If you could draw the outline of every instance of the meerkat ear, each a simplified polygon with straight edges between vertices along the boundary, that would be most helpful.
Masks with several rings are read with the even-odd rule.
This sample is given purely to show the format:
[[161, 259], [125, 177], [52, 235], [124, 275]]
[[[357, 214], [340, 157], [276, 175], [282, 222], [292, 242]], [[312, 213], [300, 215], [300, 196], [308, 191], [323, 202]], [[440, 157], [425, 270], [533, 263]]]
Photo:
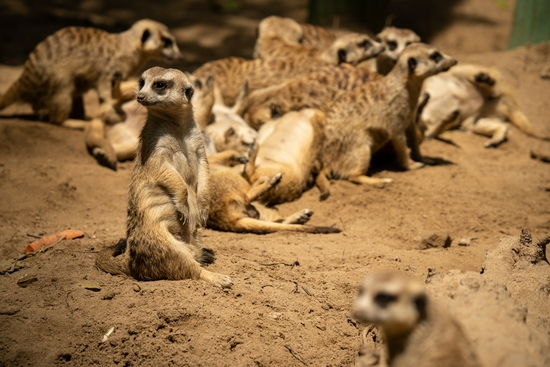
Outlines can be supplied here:
[[194, 93], [194, 89], [191, 87], [187, 87], [189, 88], [185, 88], [183, 92], [189, 102], [190, 102], [192, 97]]
[[410, 70], [412, 71], [416, 69], [417, 65], [417, 61], [416, 59], [411, 57], [411, 58], [408, 59], [408, 65]]
[[149, 29], [145, 29], [143, 33], [141, 38], [141, 42], [144, 43], [148, 40], [151, 35], [151, 31], [150, 33]]
[[347, 57], [347, 53], [345, 49], [338, 49], [338, 54], [337, 52], [338, 58], [338, 64], [340, 64], [346, 62]]

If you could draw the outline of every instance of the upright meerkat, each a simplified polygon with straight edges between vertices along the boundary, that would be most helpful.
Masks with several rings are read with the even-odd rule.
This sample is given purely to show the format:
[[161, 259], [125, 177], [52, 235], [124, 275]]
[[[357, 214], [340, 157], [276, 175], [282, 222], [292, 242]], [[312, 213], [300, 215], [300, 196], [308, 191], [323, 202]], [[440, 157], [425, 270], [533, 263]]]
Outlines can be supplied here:
[[[387, 143], [391, 142], [396, 152], [399, 163], [405, 170], [422, 167], [423, 163], [410, 161], [407, 144], [406, 131], [412, 126], [413, 116], [422, 83], [427, 77], [448, 69], [456, 64], [456, 60], [440, 52], [436, 47], [420, 43], [416, 43], [408, 46], [398, 60], [397, 64], [386, 77], [366, 84], [345, 94], [334, 103], [327, 114], [326, 136], [323, 148], [323, 171], [317, 178], [317, 186], [322, 188], [321, 200], [329, 196], [329, 184], [326, 178], [345, 179], [355, 183], [389, 183], [392, 179], [367, 177], [366, 173], [370, 163], [371, 155]], [[420, 156], [417, 143], [413, 142], [412, 155]]]
[[305, 56], [286, 60], [281, 59], [263, 60], [247, 60], [242, 58], [230, 57], [206, 63], [195, 71], [193, 75], [198, 78], [205, 78], [208, 74], [213, 75], [222, 94], [226, 105], [233, 105], [243, 84], [247, 83], [251, 92], [258, 89], [281, 83], [287, 80], [313, 72], [327, 66], [335, 66], [344, 63], [356, 64], [363, 60], [376, 56], [383, 50], [382, 46], [365, 35], [352, 34], [349, 38], [343, 39], [341, 43], [335, 42], [334, 47], [328, 50], [318, 57]]
[[272, 233], [280, 231], [291, 231], [311, 233], [337, 233], [341, 232], [339, 228], [303, 225], [310, 219], [313, 214], [311, 210], [305, 209], [285, 218], [280, 215], [275, 209], [266, 207], [256, 201], [268, 192], [275, 189], [281, 179], [282, 174], [278, 173], [253, 187], [239, 174], [229, 169], [211, 172], [210, 182], [211, 190], [217, 194], [210, 197], [210, 212], [207, 224], [208, 228], [224, 231], [261, 234]]
[[254, 186], [261, 182], [265, 182], [278, 173], [282, 173], [282, 177], [275, 190], [269, 190], [257, 200], [266, 205], [274, 205], [299, 199], [303, 192], [312, 187], [315, 181], [315, 177], [321, 169], [321, 150], [324, 137], [325, 113], [315, 109], [304, 109], [300, 111], [292, 111], [287, 113], [279, 119], [270, 121], [263, 125], [258, 133], [257, 148], [246, 166], [245, 173], [245, 178]]
[[147, 121], [140, 135], [140, 142], [129, 184], [128, 203], [127, 236], [126, 244], [123, 254], [121, 247], [109, 248], [99, 253], [96, 263], [98, 267], [109, 273], [130, 275], [140, 280], [177, 279], [201, 279], [220, 287], [230, 287], [233, 283], [228, 276], [204, 270], [201, 265], [214, 261], [213, 253], [203, 248], [200, 233], [207, 220], [209, 208], [209, 170], [203, 140], [194, 118], [190, 101], [194, 91], [193, 86], [185, 74], [178, 70], [155, 67], [145, 71], [140, 79], [137, 100], [148, 109]]
[[526, 116], [520, 109], [510, 89], [497, 69], [474, 65], [466, 64], [455, 66], [446, 72], [427, 78], [422, 87], [418, 105], [417, 124], [424, 131], [427, 138], [433, 138], [445, 131], [459, 126], [474, 133], [491, 137], [486, 143], [484, 147], [496, 147], [507, 139], [508, 126], [504, 121], [510, 121], [528, 135], [545, 140], [550, 140], [550, 137], [536, 131]]
[[64, 28], [49, 36], [36, 46], [25, 63], [22, 75], [0, 98], [0, 110], [18, 101], [30, 103], [35, 111], [41, 114], [48, 114], [50, 122], [67, 126], [73, 126], [68, 120], [73, 106], [73, 99], [81, 99], [82, 93], [94, 88], [99, 96], [101, 117], [110, 123], [119, 122], [121, 118], [113, 107], [113, 87], [135, 73], [151, 59], [172, 60], [182, 57], [173, 36], [165, 25], [152, 20], [145, 19], [137, 22], [128, 30], [119, 34], [111, 34], [97, 28], [71, 27]]
[[420, 42], [420, 38], [413, 30], [393, 27], [385, 27], [381, 32], [376, 35], [375, 39], [383, 45], [385, 46], [385, 50], [376, 57], [365, 61], [359, 64], [360, 67], [365, 67], [372, 71], [376, 72], [383, 75], [387, 75], [394, 66], [401, 54], [409, 44]]
[[248, 103], [244, 118], [253, 128], [258, 129], [266, 122], [279, 117], [290, 111], [296, 111], [306, 108], [314, 108], [324, 111], [328, 111], [332, 104], [343, 92], [352, 90], [370, 81], [380, 79], [380, 75], [363, 68], [356, 67], [348, 64], [343, 64], [336, 66], [329, 66], [303, 76], [299, 76], [282, 83], [253, 91], [248, 97]]
[[388, 367], [476, 367], [480, 366], [474, 349], [466, 337], [461, 327], [454, 318], [432, 300], [428, 295], [423, 284], [398, 273], [385, 272], [368, 275], [363, 282], [353, 306], [353, 316], [361, 322], [376, 324], [382, 329], [388, 349]]

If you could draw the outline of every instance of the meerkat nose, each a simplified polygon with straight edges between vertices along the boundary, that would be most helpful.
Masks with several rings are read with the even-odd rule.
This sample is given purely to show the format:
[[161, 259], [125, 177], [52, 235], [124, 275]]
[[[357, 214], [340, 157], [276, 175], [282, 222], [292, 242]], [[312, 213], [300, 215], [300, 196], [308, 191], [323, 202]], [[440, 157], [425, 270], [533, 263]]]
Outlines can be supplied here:
[[142, 94], [138, 94], [137, 97], [137, 101], [140, 102], [144, 100], [145, 98], [146, 97]]

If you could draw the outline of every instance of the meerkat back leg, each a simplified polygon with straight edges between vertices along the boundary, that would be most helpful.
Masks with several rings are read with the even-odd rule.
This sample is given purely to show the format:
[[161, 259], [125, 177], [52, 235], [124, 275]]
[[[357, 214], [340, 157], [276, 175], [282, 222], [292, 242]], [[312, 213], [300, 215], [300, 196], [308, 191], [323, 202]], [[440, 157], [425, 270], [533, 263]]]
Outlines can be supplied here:
[[273, 222], [282, 222], [284, 219], [280, 214], [277, 209], [271, 208], [269, 208], [258, 202], [251, 203], [257, 211], [259, 215], [258, 219], [262, 221]]
[[84, 137], [86, 145], [91, 154], [95, 157], [99, 164], [107, 167], [116, 170], [117, 156], [110, 142], [105, 138], [105, 123], [100, 119], [96, 118], [89, 122], [86, 127], [84, 133]]
[[354, 169], [348, 171], [348, 181], [358, 184], [367, 184], [376, 185], [390, 183], [394, 181], [389, 178], [379, 178], [369, 177], [365, 175], [369, 167], [371, 158], [371, 147], [367, 144], [363, 144], [360, 148], [353, 152], [353, 156], [356, 160]]
[[466, 129], [480, 135], [488, 136], [491, 138], [483, 145], [488, 148], [491, 147], [495, 147], [507, 140], [508, 125], [504, 122], [497, 118], [481, 118], [474, 122], [473, 123], [473, 119], [462, 125], [466, 128]]
[[258, 185], [253, 187], [248, 191], [247, 195], [248, 203], [255, 201], [269, 190], [276, 186], [280, 182], [282, 178], [282, 173], [277, 173], [272, 177], [264, 182]]
[[315, 180], [315, 186], [319, 189], [320, 193], [320, 200], [322, 201], [327, 199], [330, 195], [330, 182], [328, 178], [327, 179], [328, 170], [322, 170], [317, 176]]
[[49, 102], [47, 104], [49, 112], [49, 118], [50, 122], [58, 125], [62, 125], [69, 118], [73, 104], [72, 95], [72, 90], [66, 90], [69, 88], [60, 88], [49, 98]]
[[424, 162], [415, 162], [410, 159], [408, 151], [407, 142], [407, 138], [405, 133], [398, 133], [391, 138], [391, 142], [395, 150], [399, 164], [405, 169], [408, 170], [420, 168], [424, 166]]
[[315, 213], [311, 210], [307, 209], [304, 209], [291, 215], [286, 218], [282, 221], [282, 223], [287, 224], [304, 224], [308, 222], [311, 218], [311, 216]]
[[113, 99], [113, 88], [112, 81], [104, 77], [98, 82], [96, 90], [99, 98], [100, 104], [100, 117], [104, 119], [108, 124], [114, 124], [123, 121], [125, 117], [124, 113], [120, 107], [118, 108], [115, 107], [115, 102]]

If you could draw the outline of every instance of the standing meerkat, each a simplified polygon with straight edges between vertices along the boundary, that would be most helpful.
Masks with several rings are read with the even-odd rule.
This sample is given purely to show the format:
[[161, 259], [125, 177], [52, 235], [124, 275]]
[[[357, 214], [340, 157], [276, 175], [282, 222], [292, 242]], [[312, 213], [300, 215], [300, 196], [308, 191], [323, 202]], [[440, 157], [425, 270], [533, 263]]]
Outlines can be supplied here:
[[409, 29], [390, 27], [385, 27], [381, 32], [376, 35], [375, 40], [385, 46], [385, 50], [376, 57], [365, 61], [359, 64], [360, 67], [365, 67], [372, 71], [385, 75], [389, 73], [396, 63], [398, 58], [409, 44], [420, 42], [420, 37], [413, 31]]
[[82, 100], [82, 94], [91, 89], [95, 89], [99, 95], [101, 117], [109, 123], [119, 122], [121, 118], [113, 106], [113, 94], [120, 94], [113, 90], [120, 80], [124, 80], [135, 73], [151, 59], [157, 59], [169, 61], [182, 57], [173, 36], [165, 25], [152, 20], [145, 19], [137, 22], [127, 31], [117, 34], [111, 34], [97, 28], [71, 27], [64, 28], [49, 36], [36, 46], [25, 63], [22, 75], [0, 98], [0, 110], [18, 101], [30, 103], [34, 111], [42, 115], [48, 114], [50, 122], [66, 126], [83, 128], [84, 125], [68, 121], [74, 100]]
[[214, 261], [213, 253], [203, 248], [200, 233], [207, 220], [209, 208], [209, 169], [202, 137], [193, 116], [192, 106], [190, 102], [194, 89], [186, 75], [178, 70], [155, 67], [145, 71], [140, 79], [137, 100], [148, 109], [147, 121], [140, 135], [140, 141], [129, 185], [126, 247], [121, 254], [121, 246], [101, 251], [96, 261], [97, 267], [112, 274], [126, 274], [141, 280], [180, 279], [201, 279], [220, 287], [230, 287], [233, 283], [228, 276], [204, 270], [201, 265]]
[[[345, 94], [334, 103], [327, 114], [326, 135], [323, 148], [323, 170], [317, 178], [317, 186], [321, 188], [321, 200], [329, 197], [329, 184], [326, 178], [345, 179], [355, 183], [390, 183], [392, 179], [367, 177], [366, 173], [370, 163], [371, 155], [387, 143], [391, 142], [396, 152], [399, 163], [406, 170], [422, 167], [423, 163], [410, 161], [407, 144], [407, 129], [413, 127], [413, 116], [423, 80], [456, 64], [456, 60], [440, 52], [435, 46], [419, 43], [408, 45], [398, 60], [397, 64], [386, 77], [366, 84]], [[412, 155], [421, 160], [417, 142], [412, 142]]]
[[388, 367], [476, 367], [480, 366], [474, 349], [457, 321], [440, 306], [435, 303], [428, 295], [423, 284], [398, 273], [388, 272], [370, 274], [363, 282], [353, 306], [353, 315], [359, 322], [376, 324], [382, 329], [388, 350]]

